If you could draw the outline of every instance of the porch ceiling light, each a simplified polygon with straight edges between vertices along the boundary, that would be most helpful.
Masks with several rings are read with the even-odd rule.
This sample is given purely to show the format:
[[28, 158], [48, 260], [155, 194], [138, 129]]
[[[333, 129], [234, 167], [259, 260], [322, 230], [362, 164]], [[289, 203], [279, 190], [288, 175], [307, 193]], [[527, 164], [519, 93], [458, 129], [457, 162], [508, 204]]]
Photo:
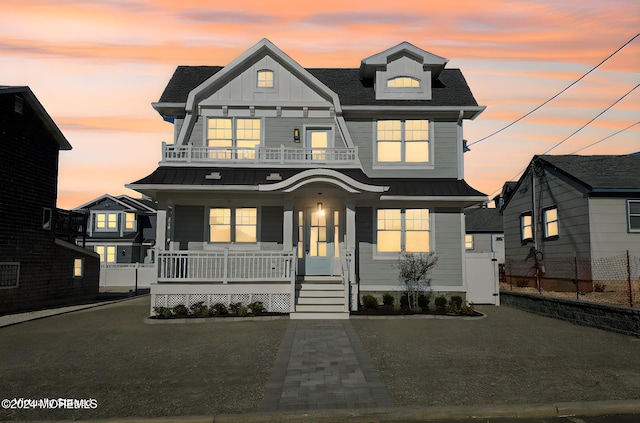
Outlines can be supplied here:
[[317, 209], [318, 213], [322, 215], [323, 214], [324, 214], [323, 204], [322, 202], [318, 202], [317, 205]]

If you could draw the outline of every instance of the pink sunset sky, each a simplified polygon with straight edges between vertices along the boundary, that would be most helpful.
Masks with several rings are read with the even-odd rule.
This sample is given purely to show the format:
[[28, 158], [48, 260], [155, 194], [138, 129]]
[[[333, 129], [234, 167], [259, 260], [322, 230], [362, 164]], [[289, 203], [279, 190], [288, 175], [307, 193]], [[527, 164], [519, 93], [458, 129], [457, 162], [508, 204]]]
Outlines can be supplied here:
[[[0, 17], [0, 85], [29, 85], [74, 148], [60, 154], [58, 208], [73, 208], [105, 193], [138, 195], [123, 186], [152, 172], [160, 159], [162, 141], [172, 142], [173, 130], [150, 106], [158, 99], [177, 65], [225, 65], [265, 36], [304, 67], [358, 67], [362, 59], [404, 41], [450, 60], [448, 68], [461, 68], [479, 104], [488, 109], [474, 121], [465, 122], [464, 137], [470, 144], [504, 127], [557, 93], [637, 35], [640, 27], [640, 3], [636, 0], [612, 0], [588, 3], [583, 0], [461, 1], [417, 1], [395, 0], [391, 2], [328, 0], [319, 2], [238, 0], [231, 2], [187, 0], [23, 0], [19, 2], [3, 1]], [[629, 95], [550, 154], [570, 154], [628, 127], [622, 132], [582, 151], [578, 154], [629, 154], [640, 149], [640, 89], [633, 90], [640, 82], [640, 36], [565, 93], [530, 116], [493, 137], [474, 145], [465, 156], [465, 179], [475, 188], [492, 195], [524, 168], [534, 154], [543, 154], [630, 91]]]

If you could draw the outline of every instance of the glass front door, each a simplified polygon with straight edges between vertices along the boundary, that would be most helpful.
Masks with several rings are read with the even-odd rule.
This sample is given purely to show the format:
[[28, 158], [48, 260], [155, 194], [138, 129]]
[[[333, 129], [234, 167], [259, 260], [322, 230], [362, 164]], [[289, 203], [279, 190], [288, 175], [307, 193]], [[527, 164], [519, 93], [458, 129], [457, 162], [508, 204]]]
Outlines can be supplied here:
[[303, 250], [300, 256], [304, 258], [304, 274], [309, 275], [331, 275], [332, 271], [332, 263], [336, 250], [334, 244], [335, 232], [334, 215], [329, 208], [307, 208], [304, 213], [300, 212], [300, 217], [303, 217], [304, 222], [300, 222], [299, 231], [298, 248]]

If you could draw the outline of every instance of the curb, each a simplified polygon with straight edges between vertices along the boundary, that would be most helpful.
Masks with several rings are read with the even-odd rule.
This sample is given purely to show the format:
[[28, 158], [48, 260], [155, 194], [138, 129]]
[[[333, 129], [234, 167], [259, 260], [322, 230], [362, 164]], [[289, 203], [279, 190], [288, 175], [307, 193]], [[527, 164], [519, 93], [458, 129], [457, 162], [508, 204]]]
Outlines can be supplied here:
[[[525, 404], [470, 406], [441, 406], [412, 408], [402, 407], [341, 410], [315, 410], [259, 413], [255, 412], [238, 414], [222, 414], [215, 416], [181, 416], [150, 418], [114, 418], [78, 421], [88, 423], [112, 423], [116, 421], [124, 423], [222, 423], [297, 423], [301, 421], [316, 423], [344, 423], [363, 422], [370, 423], [395, 422], [399, 423], [458, 420], [471, 419], [508, 418], [512, 419], [527, 418], [559, 418], [577, 416], [601, 416], [609, 414], [640, 414], [640, 400], [614, 400], [610, 401], [576, 402], [563, 402], [555, 404]], [[64, 423], [70, 421], [58, 421]]]
[[[141, 298], [151, 295], [149, 294], [143, 294], [137, 296], [114, 300], [93, 303], [84, 305], [64, 306], [58, 308], [41, 310], [29, 312], [12, 314], [3, 316], [0, 316], [0, 328], [7, 327], [30, 321], [43, 319], [49, 317], [61, 315], [108, 305]], [[9, 319], [12, 316], [17, 316], [16, 320], [8, 321], [6, 324], [2, 322], [3, 318]]]
[[253, 321], [287, 320], [289, 320], [289, 315], [283, 315], [281, 316], [254, 316], [238, 317], [240, 316], [222, 317], [190, 318], [171, 318], [163, 319], [146, 317], [142, 321], [146, 324], [180, 324], [195, 323], [199, 324], [208, 323], [221, 323], [230, 322]]

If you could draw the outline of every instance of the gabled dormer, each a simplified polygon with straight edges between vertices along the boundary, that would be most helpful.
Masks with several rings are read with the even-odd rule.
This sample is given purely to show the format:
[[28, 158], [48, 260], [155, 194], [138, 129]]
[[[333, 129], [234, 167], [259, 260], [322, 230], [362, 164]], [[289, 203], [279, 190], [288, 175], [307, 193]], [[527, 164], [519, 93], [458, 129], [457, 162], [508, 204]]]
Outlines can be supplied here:
[[407, 42], [403, 42], [391, 48], [362, 60], [360, 68], [360, 79], [364, 81], [373, 81], [375, 92], [376, 100], [432, 100], [432, 85], [444, 68], [448, 60], [418, 48]]

